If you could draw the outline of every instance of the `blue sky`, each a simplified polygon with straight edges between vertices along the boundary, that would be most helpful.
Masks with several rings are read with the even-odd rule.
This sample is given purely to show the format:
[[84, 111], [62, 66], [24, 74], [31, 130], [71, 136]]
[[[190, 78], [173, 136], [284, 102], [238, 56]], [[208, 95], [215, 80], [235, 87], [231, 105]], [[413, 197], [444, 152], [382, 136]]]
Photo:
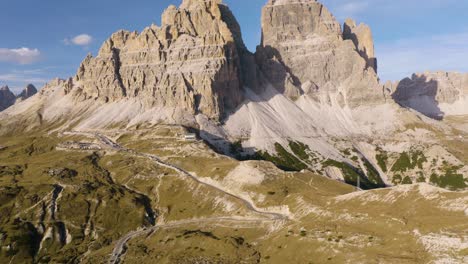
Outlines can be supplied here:
[[[170, 4], [179, 5], [182, 0], [86, 0], [74, 1], [52, 0], [16, 0], [2, 2], [2, 14], [0, 18], [0, 86], [7, 84], [16, 92], [20, 91], [28, 82], [40, 87], [54, 77], [65, 78], [74, 75], [82, 59], [90, 52], [95, 55], [103, 41], [118, 29], [136, 30], [140, 31], [152, 23], [159, 24], [162, 11]], [[382, 80], [398, 80], [417, 72], [428, 70], [444, 70], [468, 72], [468, 1], [455, 0], [321, 0], [341, 22], [350, 17], [370, 25], [373, 31], [379, 65], [379, 74]], [[235, 14], [241, 25], [244, 39], [249, 49], [253, 52], [260, 39], [260, 22], [261, 8], [268, 0], [224, 0]]]

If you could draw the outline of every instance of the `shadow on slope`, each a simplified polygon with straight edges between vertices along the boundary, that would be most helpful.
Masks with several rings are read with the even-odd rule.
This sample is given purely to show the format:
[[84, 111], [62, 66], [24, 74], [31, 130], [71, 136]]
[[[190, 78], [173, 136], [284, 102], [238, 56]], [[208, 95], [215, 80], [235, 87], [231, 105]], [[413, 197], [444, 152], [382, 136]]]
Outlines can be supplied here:
[[424, 75], [419, 76], [413, 73], [412, 78], [406, 78], [400, 81], [392, 97], [398, 104], [404, 107], [413, 109], [425, 115], [426, 116], [436, 120], [443, 120], [445, 114], [439, 107], [439, 103], [436, 98], [439, 90], [439, 85], [437, 81], [432, 79], [428, 79], [428, 77]]

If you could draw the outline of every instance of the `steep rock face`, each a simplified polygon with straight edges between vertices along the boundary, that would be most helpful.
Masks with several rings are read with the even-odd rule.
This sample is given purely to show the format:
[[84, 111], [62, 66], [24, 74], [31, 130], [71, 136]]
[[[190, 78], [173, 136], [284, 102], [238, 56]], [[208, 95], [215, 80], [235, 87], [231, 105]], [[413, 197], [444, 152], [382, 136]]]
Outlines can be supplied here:
[[293, 1], [279, 0], [270, 0], [262, 10], [262, 44], [257, 48], [256, 59], [261, 71], [272, 85], [280, 92], [291, 98], [307, 93], [332, 97], [342, 106], [356, 107], [364, 103], [376, 103], [383, 100], [382, 88], [379, 84], [375, 71], [367, 67], [368, 62], [361, 56], [352, 40], [344, 40], [340, 25], [330, 12], [320, 3], [314, 0], [297, 0]]
[[394, 91], [392, 96], [396, 102], [403, 106], [411, 108], [420, 112], [430, 117], [437, 119], [441, 119], [447, 115], [461, 115], [468, 114], [468, 74], [457, 73], [453, 72], [427, 72], [423, 73], [413, 74], [411, 78], [405, 78], [399, 82], [386, 84], [386, 89]]
[[15, 95], [11, 92], [8, 86], [5, 86], [0, 88], [0, 111], [2, 111], [14, 104], [16, 99]]
[[241, 38], [240, 27], [227, 7], [218, 0], [185, 0], [178, 9], [172, 5], [163, 13], [161, 27], [153, 26], [146, 28], [142, 33], [123, 31], [119, 31], [103, 44], [97, 57], [88, 56], [81, 65], [75, 78], [77, 82], [76, 97], [83, 99], [98, 98], [107, 101], [116, 101], [120, 99], [137, 97], [148, 107], [157, 106], [174, 107], [193, 113], [202, 113], [213, 119], [220, 119], [225, 112], [235, 108], [242, 100], [242, 86], [249, 81], [255, 80], [255, 69], [249, 65], [253, 58], [246, 49]]
[[356, 26], [356, 22], [352, 19], [348, 18], [344, 23], [343, 32], [343, 39], [348, 40], [352, 40], [355, 45], [357, 50], [362, 57], [366, 60], [368, 68], [372, 68], [377, 73], [377, 60], [375, 56], [374, 45], [373, 39], [372, 32], [369, 26], [362, 23]]
[[28, 84], [24, 90], [17, 96], [16, 102], [19, 102], [27, 99], [34, 95], [38, 92], [35, 86], [31, 84]]

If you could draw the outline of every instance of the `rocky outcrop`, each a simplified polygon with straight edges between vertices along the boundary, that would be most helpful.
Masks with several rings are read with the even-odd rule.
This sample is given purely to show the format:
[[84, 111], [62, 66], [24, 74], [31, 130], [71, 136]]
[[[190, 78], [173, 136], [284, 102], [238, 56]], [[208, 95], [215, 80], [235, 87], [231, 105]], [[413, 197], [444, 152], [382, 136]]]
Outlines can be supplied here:
[[16, 99], [15, 95], [11, 92], [8, 86], [5, 86], [0, 88], [0, 111], [2, 111], [14, 104]]
[[[379, 84], [377, 76], [374, 70], [368, 67], [368, 60], [363, 57], [352, 40], [344, 40], [340, 25], [330, 12], [320, 3], [314, 0], [297, 0], [293, 1], [279, 0], [270, 0], [262, 11], [262, 44], [257, 48], [256, 59], [261, 71], [269, 82], [280, 92], [291, 98], [295, 98], [305, 93], [312, 93], [316, 95], [322, 95], [323, 100], [335, 100], [342, 106], [356, 107], [364, 103], [377, 103], [383, 100], [382, 88]], [[372, 46], [371, 43], [363, 43], [363, 47]], [[371, 50], [365, 50], [372, 56]]]
[[246, 49], [242, 40], [239, 26], [229, 9], [218, 0], [184, 0], [180, 7], [171, 6], [163, 12], [161, 27], [154, 25], [145, 29], [141, 33], [124, 31], [120, 31], [114, 34], [102, 46], [97, 57], [88, 56], [82, 63], [75, 78], [74, 95], [80, 99], [100, 99], [106, 101], [117, 101], [124, 98], [140, 98], [142, 103], [148, 107], [158, 106], [175, 107], [193, 114], [202, 113], [212, 119], [219, 120], [224, 113], [235, 108], [243, 100], [242, 89], [245, 84], [255, 85], [255, 69], [252, 65], [253, 57]]
[[411, 78], [406, 78], [398, 82], [386, 84], [386, 89], [393, 91], [393, 97], [396, 102], [405, 107], [411, 108], [428, 116], [437, 119], [442, 119], [447, 115], [461, 115], [468, 114], [468, 74], [449, 72], [425, 72], [425, 73], [412, 74]]
[[372, 68], [377, 74], [377, 60], [375, 56], [373, 39], [372, 32], [369, 26], [362, 23], [356, 26], [356, 22], [352, 19], [348, 18], [344, 23], [343, 32], [343, 39], [348, 40], [352, 40], [357, 50], [361, 56], [366, 60], [368, 68]]
[[17, 97], [16, 102], [19, 102], [27, 99], [34, 95], [38, 92], [35, 86], [31, 84], [28, 84], [23, 90]]

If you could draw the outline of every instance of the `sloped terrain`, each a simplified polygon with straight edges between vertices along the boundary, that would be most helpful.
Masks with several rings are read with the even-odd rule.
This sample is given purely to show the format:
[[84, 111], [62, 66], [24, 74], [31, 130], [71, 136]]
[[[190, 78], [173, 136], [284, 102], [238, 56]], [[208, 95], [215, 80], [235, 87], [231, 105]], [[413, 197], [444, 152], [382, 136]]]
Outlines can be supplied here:
[[1, 137], [6, 146], [0, 153], [2, 159], [1, 176], [2, 217], [0, 258], [5, 262], [23, 263], [33, 260], [37, 262], [96, 263], [191, 263], [199, 261], [210, 263], [281, 263], [288, 260], [298, 263], [344, 262], [363, 258], [363, 263], [371, 263], [378, 259], [383, 263], [427, 263], [433, 260], [449, 260], [463, 262], [467, 249], [466, 218], [467, 192], [451, 192], [425, 184], [409, 185], [382, 190], [358, 191], [351, 186], [308, 172], [285, 172], [264, 161], [240, 161], [215, 153], [201, 141], [183, 141], [184, 127], [163, 125], [144, 129], [106, 132], [75, 132], [45, 136], [29, 135], [18, 137]]

